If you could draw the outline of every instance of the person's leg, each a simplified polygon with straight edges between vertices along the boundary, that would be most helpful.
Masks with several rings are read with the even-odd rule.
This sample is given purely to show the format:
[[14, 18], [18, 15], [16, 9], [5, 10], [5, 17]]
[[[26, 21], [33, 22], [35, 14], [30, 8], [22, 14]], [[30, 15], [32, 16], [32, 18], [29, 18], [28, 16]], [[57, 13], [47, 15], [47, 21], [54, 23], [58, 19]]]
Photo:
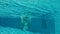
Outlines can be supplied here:
[[23, 16], [22, 19], [22, 24], [23, 30], [28, 30], [28, 29], [30, 25], [30, 18], [27, 16]]

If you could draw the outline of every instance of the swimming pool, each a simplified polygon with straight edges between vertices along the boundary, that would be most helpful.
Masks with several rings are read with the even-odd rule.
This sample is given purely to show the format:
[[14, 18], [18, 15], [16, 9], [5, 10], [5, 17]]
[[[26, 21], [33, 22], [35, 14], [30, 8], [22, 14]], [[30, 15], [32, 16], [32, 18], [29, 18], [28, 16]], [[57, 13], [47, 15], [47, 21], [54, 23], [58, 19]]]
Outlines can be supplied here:
[[[21, 33], [21, 34], [40, 34], [41, 33], [41, 34], [51, 34], [52, 33], [54, 34], [56, 33], [57, 34], [58, 33], [59, 34], [60, 33], [60, 31], [58, 27], [59, 27], [59, 14], [60, 14], [60, 12], [59, 12], [59, 7], [55, 7], [54, 5], [57, 3], [53, 4], [53, 1], [51, 1], [49, 0], [49, 1], [46, 0], [46, 1], [43, 0], [44, 1], [40, 0], [39, 2], [38, 0], [30, 0], [29, 2], [28, 0], [25, 1], [23, 0], [23, 1], [22, 0], [19, 1], [19, 0], [0, 0], [0, 25], [1, 27], [0, 27], [1, 29], [0, 29], [0, 32], [4, 33], [3, 32], [5, 33], [6, 32], [6, 34], [8, 34], [9, 33], [10, 34], [10, 32], [13, 34], [20, 34]], [[51, 4], [50, 2], [52, 2]], [[13, 31], [14, 33], [12, 33]], [[4, 30], [7, 30], [7, 31]], [[35, 2], [37, 2], [35, 3]], [[10, 30], [10, 29], [12, 29]], [[9, 31], [7, 32], [7, 31]], [[11, 31], [12, 31], [12, 32]], [[18, 33], [17, 33], [18, 32]]]

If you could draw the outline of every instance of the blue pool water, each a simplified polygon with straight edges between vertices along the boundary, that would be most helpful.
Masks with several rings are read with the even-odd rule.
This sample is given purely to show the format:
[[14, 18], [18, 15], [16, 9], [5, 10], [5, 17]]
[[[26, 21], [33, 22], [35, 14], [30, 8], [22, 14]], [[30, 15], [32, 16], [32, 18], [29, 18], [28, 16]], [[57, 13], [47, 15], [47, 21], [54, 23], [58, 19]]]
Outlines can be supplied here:
[[[59, 4], [60, 1], [59, 0], [30, 0], [28, 1], [28, 0], [0, 0], [0, 34], [60, 34], [60, 4]], [[28, 29], [25, 31], [23, 29], [24, 28], [24, 25], [25, 23], [24, 23], [23, 24], [21, 23], [22, 21], [21, 19], [24, 17], [24, 15], [27, 15], [29, 19], [28, 19], [28, 21], [26, 21], [27, 19], [25, 21], [23, 21], [24, 22], [26, 21], [29, 24], [27, 25]], [[30, 19], [30, 20], [29, 20]], [[28, 22], [29, 22], [29, 23]]]

